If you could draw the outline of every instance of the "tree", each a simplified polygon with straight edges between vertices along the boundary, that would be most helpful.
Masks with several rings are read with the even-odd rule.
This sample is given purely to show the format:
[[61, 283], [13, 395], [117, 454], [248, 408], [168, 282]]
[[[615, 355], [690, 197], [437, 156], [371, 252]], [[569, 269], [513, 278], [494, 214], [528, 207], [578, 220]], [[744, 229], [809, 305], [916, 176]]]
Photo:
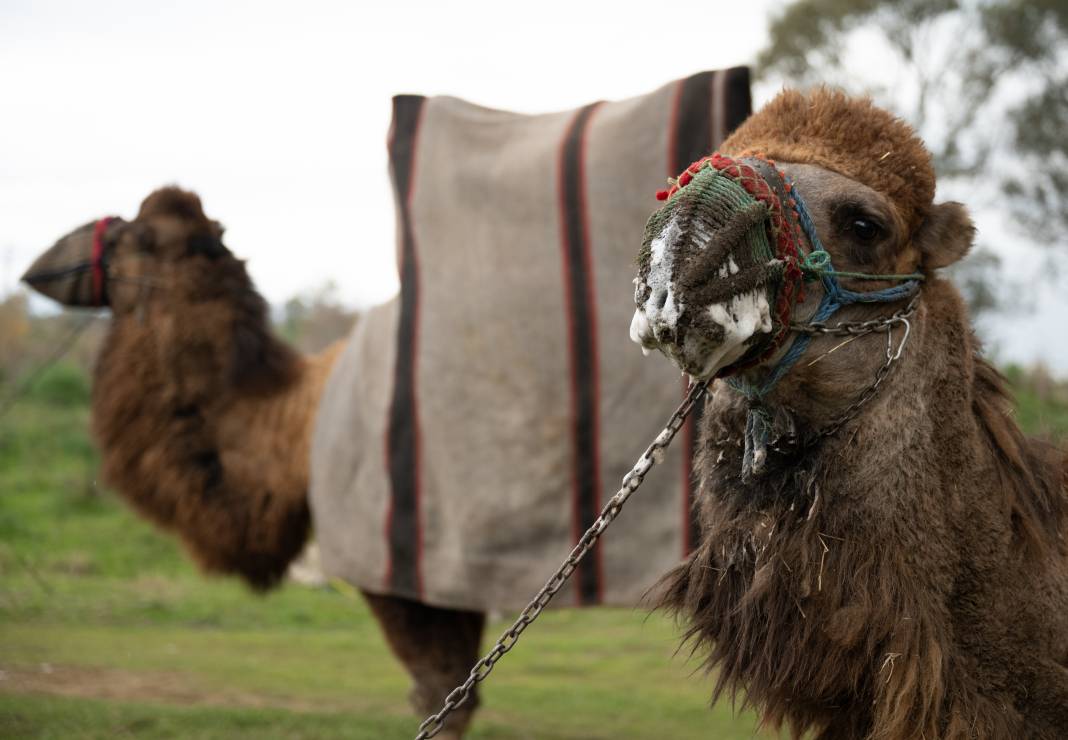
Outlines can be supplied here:
[[278, 328], [283, 337], [294, 344], [301, 352], [318, 352], [333, 342], [346, 337], [357, 319], [357, 313], [343, 304], [338, 297], [338, 289], [336, 283], [329, 281], [320, 287], [305, 294], [292, 297], [283, 305]]
[[[827, 82], [854, 92], [866, 92], [913, 123], [931, 148], [940, 182], [952, 194], [968, 187], [968, 199], [996, 207], [1039, 243], [1068, 247], [1068, 68], [1068, 0], [796, 0], [771, 20], [769, 45], [759, 55], [756, 73], [763, 80], [788, 80], [793, 86]], [[882, 56], [879, 64], [863, 61], [873, 48]]]

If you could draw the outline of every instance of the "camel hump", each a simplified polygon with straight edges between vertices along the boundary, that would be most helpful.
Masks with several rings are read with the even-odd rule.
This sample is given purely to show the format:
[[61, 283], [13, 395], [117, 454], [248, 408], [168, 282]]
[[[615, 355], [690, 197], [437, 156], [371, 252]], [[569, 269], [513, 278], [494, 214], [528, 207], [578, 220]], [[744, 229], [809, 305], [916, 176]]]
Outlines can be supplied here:
[[158, 189], [149, 194], [142, 202], [138, 215], [139, 219], [157, 216], [172, 216], [186, 221], [210, 223], [203, 210], [202, 204], [198, 195], [192, 191], [184, 190], [177, 186], [169, 185]]

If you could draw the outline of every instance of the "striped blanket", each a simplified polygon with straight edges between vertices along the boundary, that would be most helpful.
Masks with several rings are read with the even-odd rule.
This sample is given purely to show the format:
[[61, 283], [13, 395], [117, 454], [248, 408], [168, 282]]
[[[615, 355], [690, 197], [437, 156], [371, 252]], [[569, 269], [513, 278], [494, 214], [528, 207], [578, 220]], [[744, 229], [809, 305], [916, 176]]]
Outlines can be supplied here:
[[[520, 609], [558, 565], [681, 398], [684, 383], [667, 362], [644, 357], [628, 340], [636, 256], [646, 219], [657, 205], [653, 194], [691, 162], [710, 152], [750, 111], [748, 71], [738, 68], [694, 75], [637, 98], [593, 104], [568, 112], [532, 116], [487, 109], [451, 97], [395, 97], [389, 149], [397, 207], [400, 295], [361, 318], [330, 380], [320, 408], [312, 455], [312, 507], [325, 572], [365, 589], [460, 609]], [[691, 425], [573, 577], [556, 603], [633, 605], [657, 578], [686, 554], [692, 543]]]

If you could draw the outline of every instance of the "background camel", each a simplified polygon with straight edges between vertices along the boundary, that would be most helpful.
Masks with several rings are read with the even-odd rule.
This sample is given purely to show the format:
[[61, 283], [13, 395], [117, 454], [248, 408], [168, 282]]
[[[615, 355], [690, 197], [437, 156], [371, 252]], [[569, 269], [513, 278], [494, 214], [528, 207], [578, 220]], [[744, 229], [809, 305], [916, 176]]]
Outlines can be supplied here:
[[[109, 305], [115, 318], [93, 381], [93, 428], [104, 457], [104, 477], [143, 514], [181, 536], [197, 560], [210, 570], [237, 573], [259, 589], [276, 583], [314, 525], [326, 574], [362, 588], [395, 653], [416, 680], [412, 700], [422, 716], [438, 708], [476, 660], [486, 610], [521, 608], [563, 557], [597, 511], [602, 480], [618, 479], [661, 420], [641, 410], [638, 397], [672, 407], [683, 390], [670, 368], [636, 359], [614, 338], [632, 310], [617, 286], [630, 280], [629, 244], [649, 213], [649, 193], [667, 174], [708, 149], [749, 112], [748, 75], [737, 69], [696, 75], [634, 99], [535, 117], [488, 110], [450, 98], [397, 97], [390, 149], [400, 220], [401, 296], [362, 317], [348, 343], [301, 359], [271, 335], [264, 303], [193, 194], [168, 187], [149, 196], [135, 221], [96, 221], [61, 240], [27, 274], [31, 285], [69, 305]], [[557, 603], [630, 605], [691, 547], [691, 484], [686, 447], [672, 451], [665, 472], [578, 574]], [[477, 703], [472, 700], [450, 718], [449, 732], [460, 734]]]
[[[933, 204], [934, 177], [927, 151], [906, 124], [864, 101], [821, 89], [808, 95], [786, 91], [749, 120], [712, 156], [688, 168], [651, 224], [642, 258], [633, 335], [645, 346], [662, 349], [690, 372], [703, 377], [730, 375], [730, 384], [719, 380], [700, 435], [702, 544], [664, 583], [663, 605], [681, 615], [691, 640], [717, 672], [716, 695], [742, 693], [771, 723], [822, 738], [1060, 738], [1068, 734], [1068, 563], [1065, 544], [1066, 464], [1064, 453], [1019, 433], [1001, 377], [983, 358], [957, 291], [934, 272], [964, 256], [975, 228], [960, 203]], [[827, 323], [885, 318], [909, 304], [908, 282], [854, 280], [856, 272], [906, 278], [918, 271], [924, 277], [907, 337], [905, 324], [861, 337], [817, 336], [806, 349], [792, 322], [806, 323], [840, 284], [887, 302], [848, 304]], [[792, 249], [813, 253], [819, 237], [839, 274]], [[766, 443], [764, 471], [751, 464], [763, 424]], [[813, 229], [798, 220], [806, 203]], [[757, 259], [770, 244], [774, 260]]]
[[[168, 186], [146, 197], [135, 220], [106, 219], [85, 225], [60, 240], [30, 271], [29, 282], [72, 305], [107, 305], [113, 321], [98, 359], [93, 378], [92, 431], [102, 454], [102, 474], [142, 515], [180, 536], [192, 556], [206, 571], [237, 574], [259, 591], [276, 585], [306, 543], [312, 525], [308, 499], [309, 453], [316, 408], [341, 342], [314, 356], [301, 357], [272, 334], [267, 305], [250, 281], [244, 265], [222, 243], [222, 226], [206, 217], [196, 194]], [[364, 593], [392, 648], [417, 680], [413, 697], [420, 706], [449, 688], [438, 676], [447, 669], [450, 676], [474, 660], [484, 618], [481, 613], [428, 607], [406, 599]], [[86, 270], [71, 272], [44, 266], [83, 264]]]

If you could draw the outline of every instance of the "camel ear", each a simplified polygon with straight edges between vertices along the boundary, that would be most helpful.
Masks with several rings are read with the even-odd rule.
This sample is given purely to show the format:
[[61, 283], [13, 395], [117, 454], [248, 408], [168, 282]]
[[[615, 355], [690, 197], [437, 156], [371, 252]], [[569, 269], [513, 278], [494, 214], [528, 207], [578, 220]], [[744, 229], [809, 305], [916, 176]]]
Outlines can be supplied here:
[[973, 245], [976, 228], [965, 206], [957, 202], [947, 202], [934, 205], [917, 231], [913, 240], [922, 255], [922, 267], [927, 270], [932, 270], [950, 265], [964, 257]]

